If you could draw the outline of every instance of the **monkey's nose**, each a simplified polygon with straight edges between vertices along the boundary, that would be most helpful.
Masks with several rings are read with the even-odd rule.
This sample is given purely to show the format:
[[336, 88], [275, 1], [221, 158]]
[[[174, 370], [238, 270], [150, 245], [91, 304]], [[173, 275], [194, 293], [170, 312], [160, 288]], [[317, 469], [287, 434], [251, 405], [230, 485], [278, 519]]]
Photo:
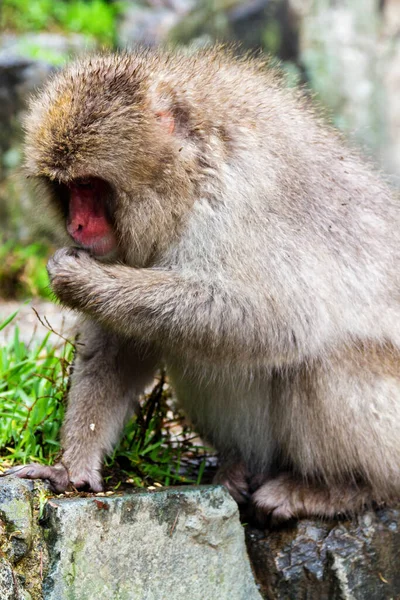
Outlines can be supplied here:
[[67, 222], [67, 230], [69, 234], [73, 237], [80, 233], [82, 233], [84, 229], [85, 225], [82, 220], [78, 219], [73, 219], [69, 218]]

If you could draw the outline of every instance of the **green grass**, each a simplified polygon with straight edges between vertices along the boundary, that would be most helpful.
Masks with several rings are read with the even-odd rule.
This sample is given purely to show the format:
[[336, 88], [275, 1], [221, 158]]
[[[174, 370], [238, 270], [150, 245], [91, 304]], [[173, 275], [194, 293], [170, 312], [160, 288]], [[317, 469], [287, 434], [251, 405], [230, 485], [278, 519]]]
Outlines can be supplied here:
[[[49, 341], [50, 331], [40, 344], [28, 346], [19, 339], [19, 329], [15, 327], [12, 341], [0, 347], [0, 464], [26, 463], [34, 460], [52, 464], [60, 448], [58, 439], [60, 427], [64, 413], [63, 399], [67, 383], [67, 372], [73, 349], [71, 345], [63, 341], [57, 346], [50, 346]], [[8, 319], [0, 325], [0, 330], [11, 326]]]
[[106, 478], [117, 483], [114, 470], [117, 469], [117, 479], [120, 470], [128, 481], [138, 486], [148, 485], [150, 483], [158, 483], [162, 485], [173, 485], [189, 483], [201, 483], [204, 475], [209, 449], [193, 444], [198, 437], [185, 422], [184, 416], [176, 407], [171, 395], [171, 391], [165, 381], [165, 377], [162, 373], [160, 378], [149, 395], [145, 398], [140, 414], [128, 424], [120, 444], [107, 462]]
[[[39, 343], [24, 344], [20, 339], [18, 328], [12, 324], [13, 315], [0, 325], [0, 331], [6, 327], [14, 327], [13, 339], [0, 348], [0, 467], [4, 469], [10, 466], [34, 461], [49, 464], [56, 462], [60, 452], [59, 436], [65, 410], [65, 400], [68, 382], [68, 373], [74, 350], [72, 343], [60, 337], [58, 344], [50, 343], [49, 334]], [[144, 400], [141, 413], [127, 424], [122, 442], [106, 462], [105, 477], [109, 487], [116, 489], [122, 482], [146, 487], [153, 484], [166, 485], [185, 483], [200, 483], [203, 478], [207, 457], [207, 449], [194, 444], [195, 435], [184, 422], [182, 415], [176, 407], [163, 374], [153, 389]]]
[[0, 298], [7, 299], [24, 299], [32, 297], [36, 297], [51, 298], [51, 293], [46, 268], [47, 260], [51, 251], [47, 245], [39, 243], [33, 243], [25, 246], [18, 244], [13, 240], [0, 245]]
[[116, 28], [116, 19], [123, 5], [120, 1], [111, 3], [103, 0], [3, 0], [1, 19], [1, 29], [6, 30], [11, 30], [19, 32], [34, 31], [55, 31], [59, 30], [84, 34], [94, 38], [104, 45], [111, 45], [115, 42]]

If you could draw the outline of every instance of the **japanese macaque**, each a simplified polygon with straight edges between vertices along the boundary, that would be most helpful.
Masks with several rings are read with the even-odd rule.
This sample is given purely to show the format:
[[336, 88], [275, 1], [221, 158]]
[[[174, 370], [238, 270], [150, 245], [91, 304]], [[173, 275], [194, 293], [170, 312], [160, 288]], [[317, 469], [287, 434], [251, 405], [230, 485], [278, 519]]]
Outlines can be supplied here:
[[63, 458], [54, 468], [30, 464], [17, 471], [20, 477], [48, 478], [58, 492], [69, 484], [101, 491], [103, 458], [112, 450], [144, 387], [151, 381], [160, 363], [165, 364], [178, 398], [199, 432], [218, 449], [223, 463], [216, 480], [226, 485], [235, 499], [276, 520], [309, 515], [329, 516], [360, 511], [367, 505], [395, 500], [400, 494], [400, 206], [392, 191], [368, 163], [362, 160], [312, 108], [300, 92], [286, 88], [278, 75], [260, 59], [236, 58], [228, 51], [219, 48], [191, 53], [150, 50], [82, 59], [58, 74], [32, 104], [26, 124], [26, 169], [69, 236], [70, 247], [59, 249], [47, 264], [53, 290], [63, 304], [81, 312], [83, 319], [63, 435]]

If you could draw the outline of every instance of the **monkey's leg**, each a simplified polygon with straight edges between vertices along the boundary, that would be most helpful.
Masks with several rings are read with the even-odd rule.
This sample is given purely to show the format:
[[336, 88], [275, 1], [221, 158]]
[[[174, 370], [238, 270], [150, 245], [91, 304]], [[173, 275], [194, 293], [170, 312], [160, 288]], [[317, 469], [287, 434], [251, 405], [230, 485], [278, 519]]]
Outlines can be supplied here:
[[232, 461], [227, 461], [221, 465], [214, 477], [213, 482], [214, 483], [222, 485], [226, 487], [233, 498], [235, 499], [238, 504], [242, 504], [248, 501], [250, 497], [248, 479], [249, 474], [244, 463], [239, 461], [234, 462]]
[[338, 514], [351, 515], [359, 512], [364, 508], [374, 503], [383, 502], [381, 498], [373, 498], [371, 488], [365, 485], [348, 484], [328, 486], [316, 483], [308, 483], [288, 473], [283, 473], [277, 477], [266, 482], [253, 494], [252, 501], [258, 518], [261, 522], [268, 515], [274, 523], [294, 518], [313, 517], [331, 518]]
[[291, 517], [314, 516], [330, 517], [340, 513], [351, 515], [373, 504], [392, 501], [400, 496], [400, 456], [399, 449], [400, 389], [399, 364], [400, 354], [397, 348], [371, 343], [338, 349], [324, 360], [302, 366], [288, 374], [282, 375], [276, 386], [276, 401], [272, 405], [271, 421], [285, 461], [298, 476], [283, 473], [275, 479], [270, 478], [254, 493], [252, 500], [258, 510], [271, 514], [273, 519], [286, 519]]
[[153, 377], [157, 364], [156, 353], [149, 348], [142, 345], [138, 348], [132, 341], [124, 341], [117, 336], [106, 331], [94, 322], [83, 322], [82, 329], [77, 345], [77, 353], [71, 378], [71, 386], [68, 399], [68, 406], [62, 436], [63, 455], [60, 463], [52, 467], [30, 464], [23, 467], [16, 467], [8, 472], [23, 478], [35, 479], [40, 478], [49, 480], [56, 491], [61, 492], [71, 483], [77, 488], [88, 487], [94, 491], [101, 491], [103, 486], [101, 472], [104, 456], [110, 452], [118, 440], [124, 424], [133, 412], [139, 395]]

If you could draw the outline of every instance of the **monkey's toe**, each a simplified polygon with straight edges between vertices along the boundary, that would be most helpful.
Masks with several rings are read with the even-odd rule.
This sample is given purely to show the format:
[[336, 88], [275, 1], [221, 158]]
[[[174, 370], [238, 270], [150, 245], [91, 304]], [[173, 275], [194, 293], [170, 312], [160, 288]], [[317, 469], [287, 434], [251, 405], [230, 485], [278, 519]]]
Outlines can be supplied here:
[[47, 480], [50, 484], [51, 488], [57, 493], [63, 493], [71, 484], [75, 489], [95, 492], [99, 492], [103, 491], [103, 483], [101, 475], [96, 472], [85, 471], [79, 475], [69, 474], [67, 469], [61, 462], [53, 466], [49, 466], [32, 463], [26, 465], [13, 467], [2, 474], [2, 476], [12, 475], [24, 479], [38, 479]]
[[344, 485], [328, 486], [321, 483], [307, 483], [288, 473], [284, 473], [274, 479], [268, 481], [255, 492], [252, 497], [252, 502], [255, 509], [257, 519], [262, 522], [267, 515], [273, 524], [295, 518], [309, 517], [332, 518], [336, 516], [350, 516], [369, 506], [374, 502], [381, 502], [368, 486], [362, 484], [358, 485], [352, 484]]
[[79, 490], [93, 492], [101, 492], [104, 488], [101, 472], [91, 466], [79, 465], [70, 465], [69, 469], [70, 477], [70, 481], [73, 487]]
[[52, 488], [57, 493], [61, 493], [66, 490], [69, 484], [69, 479], [68, 472], [65, 466], [60, 463], [53, 466], [47, 466], [33, 463], [22, 466], [17, 466], [10, 469], [1, 475], [4, 476], [12, 475], [19, 478], [30, 479], [38, 479], [47, 480]]
[[304, 507], [302, 503], [295, 493], [296, 483], [289, 475], [283, 474], [276, 478], [268, 481], [261, 486], [252, 496], [252, 503], [254, 507], [256, 518], [259, 522], [265, 524], [267, 517], [270, 522], [275, 523], [285, 521], [302, 516]]
[[96, 492], [100, 492], [104, 490], [103, 482], [101, 478], [89, 477], [85, 477], [87, 478], [71, 479], [71, 483], [76, 489], [81, 491]]

